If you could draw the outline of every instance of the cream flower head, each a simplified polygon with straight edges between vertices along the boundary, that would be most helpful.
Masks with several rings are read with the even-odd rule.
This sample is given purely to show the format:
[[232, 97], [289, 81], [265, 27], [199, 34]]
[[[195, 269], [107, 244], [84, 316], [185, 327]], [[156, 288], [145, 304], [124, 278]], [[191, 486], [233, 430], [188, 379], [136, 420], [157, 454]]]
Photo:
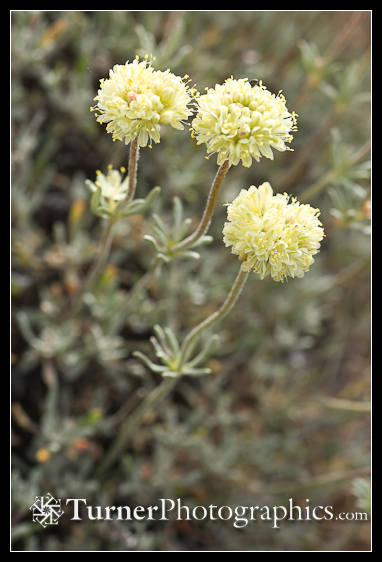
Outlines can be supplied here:
[[301, 204], [293, 197], [290, 203], [290, 196], [285, 193], [273, 195], [273, 191], [269, 183], [264, 183], [257, 188], [253, 185], [247, 190], [243, 189], [228, 207], [228, 219], [223, 228], [224, 242], [227, 247], [232, 246], [232, 253], [236, 254], [243, 263], [242, 268], [246, 271], [254, 271], [263, 279], [270, 274], [275, 281], [283, 281], [288, 277], [302, 277], [314, 261], [313, 257], [319, 250], [324, 231], [318, 217], [321, 212], [307, 204]]
[[115, 204], [123, 200], [126, 196], [129, 185], [129, 179], [127, 175], [123, 177], [127, 170], [123, 167], [120, 168], [120, 171], [112, 168], [111, 163], [108, 167], [108, 172], [105, 176], [100, 170], [95, 171], [97, 176], [95, 182], [86, 179], [86, 184], [93, 193], [99, 190], [102, 198], [107, 201], [108, 206], [112, 209], [115, 207]]
[[177, 129], [184, 129], [182, 121], [188, 118], [192, 113], [188, 106], [192, 100], [192, 94], [196, 91], [188, 87], [181, 77], [175, 75], [168, 70], [164, 72], [153, 69], [147, 55], [143, 61], [139, 61], [138, 57], [131, 63], [127, 62], [123, 65], [116, 65], [109, 71], [109, 79], [101, 79], [98, 94], [94, 99], [97, 103], [90, 111], [94, 111], [98, 122], [107, 123], [106, 130], [113, 135], [113, 140], [122, 140], [127, 144], [133, 139], [137, 137], [139, 146], [145, 146], [152, 141], [156, 143], [160, 142], [160, 124], [168, 124]]
[[120, 171], [112, 168], [111, 163], [108, 167], [108, 172], [106, 176], [99, 170], [96, 171], [97, 178], [94, 183], [87, 179], [88, 186], [93, 192], [100, 188], [102, 197], [115, 201], [121, 201], [126, 195], [129, 184], [129, 180], [128, 176], [122, 177], [126, 172], [125, 168], [121, 166]]
[[214, 89], [208, 89], [207, 93], [198, 98], [198, 112], [192, 123], [192, 135], [196, 137], [198, 144], [206, 143], [208, 153], [217, 153], [219, 166], [228, 159], [230, 164], [237, 165], [241, 160], [244, 167], [251, 167], [253, 157], [257, 162], [262, 155], [273, 160], [272, 148], [282, 151], [292, 150], [285, 144], [293, 139], [291, 132], [296, 130], [296, 114], [288, 111], [285, 98], [280, 92], [276, 95], [267, 90], [261, 81], [253, 86], [248, 82], [247, 78], [235, 80], [232, 76], [221, 85], [217, 84]]

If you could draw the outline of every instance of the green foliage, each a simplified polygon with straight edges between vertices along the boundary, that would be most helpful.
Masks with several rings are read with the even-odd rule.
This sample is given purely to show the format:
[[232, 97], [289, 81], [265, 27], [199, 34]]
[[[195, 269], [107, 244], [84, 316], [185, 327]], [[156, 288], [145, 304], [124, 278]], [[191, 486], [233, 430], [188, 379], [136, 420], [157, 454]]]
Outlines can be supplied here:
[[154, 348], [157, 358], [161, 361], [162, 365], [157, 365], [150, 361], [148, 357], [141, 352], [134, 352], [134, 356], [140, 358], [150, 370], [156, 373], [160, 373], [165, 377], [178, 377], [182, 375], [198, 376], [212, 373], [211, 369], [200, 367], [209, 355], [211, 355], [216, 347], [218, 336], [214, 335], [207, 339], [202, 349], [196, 356], [191, 359], [190, 355], [194, 348], [191, 348], [185, 357], [181, 358], [181, 348], [173, 331], [169, 328], [162, 329], [158, 324], [153, 328], [156, 336], [151, 338], [151, 342]]
[[[153, 231], [155, 236], [145, 234], [144, 239], [152, 245], [157, 254], [157, 259], [169, 263], [172, 259], [181, 257], [185, 258], [200, 259], [200, 253], [188, 249], [180, 250], [175, 249], [176, 244], [183, 240], [188, 232], [191, 223], [191, 219], [183, 219], [183, 206], [179, 197], [174, 197], [173, 204], [173, 222], [172, 227], [167, 226], [158, 215], [154, 213], [152, 217], [153, 221]], [[211, 236], [203, 235], [196, 242], [192, 244], [191, 248], [195, 248], [209, 243], [213, 240]]]
[[[337, 511], [368, 511], [369, 421], [364, 405], [369, 401], [369, 364], [370, 142], [370, 14], [366, 12], [212, 12], [16, 11], [12, 13], [12, 372], [13, 469], [12, 486], [13, 546], [19, 551], [262, 550], [368, 550], [368, 522], [286, 522], [278, 531], [259, 521], [239, 531], [227, 522], [168, 522], [164, 524], [83, 521], [81, 526], [64, 517], [56, 528], [44, 529], [32, 522], [29, 507], [36, 496], [49, 492], [61, 498], [85, 497], [94, 505], [151, 505], [159, 498], [181, 498], [187, 505], [278, 505], [292, 496], [303, 505], [306, 497], [320, 505], [333, 505]], [[73, 305], [100, 252], [99, 240], [110, 213], [98, 192], [90, 194], [85, 184], [98, 168], [128, 166], [128, 147], [111, 139], [89, 110], [100, 82], [112, 66], [152, 52], [160, 69], [190, 75], [200, 91], [229, 77], [261, 79], [272, 92], [284, 91], [289, 109], [297, 111], [299, 128], [292, 143], [295, 152], [276, 153], [273, 161], [264, 159], [250, 168], [232, 167], [223, 183], [210, 229], [200, 245], [174, 254], [171, 249], [197, 226], [217, 164], [213, 156], [207, 162], [203, 146], [197, 146], [187, 133], [163, 128], [160, 144], [140, 152], [136, 200], [115, 210], [111, 251], [73, 314]], [[306, 277], [281, 284], [251, 276], [233, 312], [219, 325], [219, 343], [213, 333], [188, 357], [182, 373], [195, 376], [179, 377], [179, 348], [186, 333], [221, 306], [236, 276], [238, 262], [223, 245], [221, 233], [226, 214], [225, 205], [241, 190], [269, 180], [275, 192], [287, 191], [319, 208], [326, 235], [315, 263]], [[175, 375], [176, 387], [157, 407], [151, 406], [102, 475], [97, 471], [139, 406], [161, 383], [162, 375]], [[345, 401], [348, 408], [333, 407], [333, 400]]]

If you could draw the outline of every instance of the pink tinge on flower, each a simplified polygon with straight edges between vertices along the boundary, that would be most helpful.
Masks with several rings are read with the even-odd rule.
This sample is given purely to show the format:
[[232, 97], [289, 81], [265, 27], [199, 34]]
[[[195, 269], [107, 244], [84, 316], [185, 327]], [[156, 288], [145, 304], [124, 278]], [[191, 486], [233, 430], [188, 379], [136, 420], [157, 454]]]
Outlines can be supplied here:
[[292, 141], [291, 131], [296, 130], [296, 115], [288, 111], [285, 98], [280, 92], [276, 95], [265, 88], [261, 81], [253, 87], [246, 78], [236, 80], [231, 77], [222, 84], [216, 84], [215, 89], [208, 89], [207, 93], [199, 97], [197, 101], [198, 105], [197, 114], [192, 123], [192, 130], [197, 142], [206, 144], [208, 154], [218, 153], [217, 164], [221, 165], [225, 160], [229, 160], [230, 165], [237, 165], [241, 161], [244, 167], [250, 167], [253, 160], [259, 161], [262, 156], [273, 159], [273, 150], [283, 151], [291, 149], [286, 145]]
[[137, 137], [140, 148], [160, 141], [160, 124], [167, 124], [176, 129], [180, 130], [184, 128], [184, 122], [194, 112], [190, 106], [194, 96], [180, 77], [173, 74], [168, 70], [164, 72], [154, 69], [146, 56], [143, 62], [137, 57], [131, 64], [127, 61], [125, 65], [116, 65], [109, 71], [109, 79], [102, 81], [97, 96], [93, 99], [98, 103], [90, 109], [96, 112], [96, 120], [102, 124], [106, 123], [106, 131], [112, 134], [114, 140], [122, 141], [127, 144]]

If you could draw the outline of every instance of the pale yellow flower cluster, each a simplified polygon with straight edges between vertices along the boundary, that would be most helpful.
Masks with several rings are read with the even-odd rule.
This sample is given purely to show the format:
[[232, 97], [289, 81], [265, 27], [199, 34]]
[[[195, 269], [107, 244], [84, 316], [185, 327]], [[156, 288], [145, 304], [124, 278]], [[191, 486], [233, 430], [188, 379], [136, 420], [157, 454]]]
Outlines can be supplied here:
[[191, 102], [193, 90], [188, 87], [181, 77], [175, 75], [168, 70], [164, 72], [152, 69], [151, 62], [147, 59], [140, 61], [137, 57], [132, 63], [128, 62], [124, 65], [116, 65], [110, 70], [109, 79], [101, 79], [98, 94], [94, 99], [98, 103], [90, 109], [95, 112], [97, 121], [101, 123], [107, 123], [106, 130], [113, 135], [113, 140], [123, 141], [127, 144], [136, 137], [140, 146], [145, 146], [152, 141], [156, 143], [160, 142], [160, 124], [168, 124], [176, 129], [184, 129], [182, 121], [186, 120], [192, 112], [188, 106]]
[[230, 164], [236, 165], [241, 161], [245, 167], [251, 167], [253, 157], [257, 162], [262, 155], [273, 160], [272, 148], [283, 152], [290, 148], [285, 144], [292, 141], [291, 131], [296, 130], [296, 115], [287, 110], [285, 97], [280, 93], [276, 95], [267, 90], [261, 81], [253, 87], [247, 78], [235, 80], [231, 77], [222, 84], [217, 84], [214, 89], [208, 89], [207, 93], [198, 98], [198, 112], [192, 123], [193, 134], [196, 138], [199, 144], [206, 143], [208, 153], [218, 153], [218, 165], [228, 159]]
[[232, 253], [236, 254], [242, 262], [242, 268], [246, 271], [254, 271], [263, 279], [270, 274], [275, 281], [283, 281], [288, 277], [302, 277], [314, 261], [313, 257], [319, 250], [321, 241], [324, 235], [322, 224], [318, 219], [319, 211], [307, 204], [301, 204], [286, 194], [279, 194], [273, 195], [273, 190], [269, 183], [264, 183], [257, 188], [252, 185], [248, 190], [242, 189], [240, 193], [228, 207], [228, 220], [223, 227], [224, 245], [232, 247]]
[[126, 170], [123, 166], [120, 170], [113, 169], [111, 165], [108, 166], [108, 172], [105, 176], [99, 169], [96, 173], [97, 175], [95, 182], [86, 179], [86, 184], [92, 192], [96, 192], [99, 188], [101, 192], [101, 197], [107, 201], [110, 207], [114, 207], [116, 203], [123, 200], [126, 196], [129, 185], [129, 179], [127, 175], [125, 175]]
[[[281, 93], [273, 94], [260, 82], [253, 84], [246, 78], [236, 80], [232, 77], [210, 89], [202, 96], [184, 81], [188, 76], [181, 78], [168, 71], [154, 70], [147, 56], [141, 62], [137, 56], [133, 62], [115, 66], [110, 70], [109, 79], [102, 80], [93, 110], [98, 122], [107, 124], [106, 129], [115, 139], [128, 143], [134, 139], [142, 146], [160, 141], [160, 126], [167, 124], [176, 129], [184, 129], [183, 123], [193, 112], [191, 105], [198, 107], [191, 126], [192, 135], [199, 144], [206, 143], [208, 154], [217, 153], [218, 166], [226, 162], [230, 165], [242, 164], [247, 167], [264, 156], [273, 160], [273, 149], [280, 151], [291, 150], [287, 144], [293, 140], [292, 132], [296, 130], [296, 114], [287, 110], [285, 97]], [[228, 219], [223, 228], [224, 242], [240, 259], [243, 271], [255, 271], [262, 279], [269, 275], [276, 281], [283, 281], [289, 277], [302, 277], [314, 261], [313, 257], [319, 250], [324, 233], [319, 217], [319, 210], [298, 201], [286, 194], [274, 194], [269, 182], [258, 187], [252, 186], [247, 190], [243, 189], [228, 207]], [[126, 197], [129, 181], [116, 170], [110, 169], [106, 176], [99, 171], [96, 182], [88, 182], [90, 189], [100, 195], [111, 214], [119, 202]]]

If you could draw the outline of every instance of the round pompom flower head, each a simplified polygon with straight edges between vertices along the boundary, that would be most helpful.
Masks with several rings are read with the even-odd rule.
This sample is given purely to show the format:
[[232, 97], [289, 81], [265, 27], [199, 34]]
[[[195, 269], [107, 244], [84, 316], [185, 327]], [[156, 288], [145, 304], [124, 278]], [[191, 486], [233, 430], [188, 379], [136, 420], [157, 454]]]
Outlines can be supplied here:
[[270, 92], [260, 81], [252, 86], [247, 78], [235, 80], [232, 76], [222, 84], [217, 84], [214, 89], [208, 89], [206, 93], [198, 98], [198, 112], [192, 123], [192, 136], [196, 137], [198, 144], [206, 143], [208, 153], [217, 153], [219, 166], [228, 158], [230, 165], [236, 165], [241, 161], [245, 167], [251, 167], [253, 157], [258, 162], [261, 156], [273, 159], [272, 149], [283, 151], [290, 149], [286, 143], [290, 143], [293, 139], [291, 132], [296, 130], [296, 114], [287, 110], [285, 98], [280, 91], [277, 95]]
[[276, 281], [283, 281], [289, 277], [302, 277], [307, 272], [314, 261], [313, 257], [319, 250], [321, 241], [324, 236], [322, 224], [318, 218], [320, 211], [307, 204], [301, 204], [295, 199], [285, 193], [274, 195], [270, 183], [264, 183], [258, 187], [252, 186], [248, 189], [242, 189], [239, 194], [228, 207], [227, 212], [228, 219], [223, 228], [224, 242], [227, 247], [231, 247], [233, 253], [239, 256], [244, 271], [252, 271], [256, 273], [263, 279], [269, 275]]
[[97, 103], [91, 110], [95, 112], [98, 123], [107, 123], [106, 130], [112, 134], [113, 140], [124, 141], [126, 145], [133, 139], [137, 137], [139, 146], [143, 147], [152, 142], [160, 143], [160, 125], [167, 124], [176, 129], [184, 129], [182, 121], [186, 119], [193, 113], [188, 106], [192, 100], [193, 91], [182, 78], [171, 73], [169, 69], [165, 71], [154, 70], [147, 56], [141, 62], [138, 57], [131, 63], [127, 61], [125, 65], [116, 65], [110, 70], [108, 79], [101, 79], [98, 94], [94, 99]]

